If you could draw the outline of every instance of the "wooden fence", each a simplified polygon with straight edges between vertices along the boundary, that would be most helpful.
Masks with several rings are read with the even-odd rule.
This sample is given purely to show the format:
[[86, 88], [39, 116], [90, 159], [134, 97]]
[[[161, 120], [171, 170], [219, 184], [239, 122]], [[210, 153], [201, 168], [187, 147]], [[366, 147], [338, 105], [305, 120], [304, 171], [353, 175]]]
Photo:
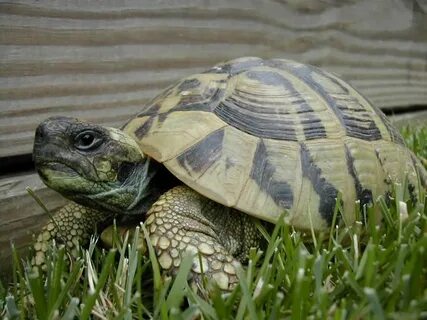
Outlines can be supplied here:
[[[135, 113], [154, 95], [180, 77], [200, 71], [218, 62], [241, 56], [282, 57], [317, 65], [339, 74], [354, 85], [376, 105], [388, 111], [397, 108], [398, 112], [421, 109], [427, 105], [427, 2], [423, 0], [330, 0], [326, 1], [308, 0], [254, 0], [112, 1], [24, 1], [0, 2], [0, 160], [9, 165], [16, 163], [14, 175], [0, 177], [0, 262], [9, 255], [9, 244], [12, 239], [19, 247], [28, 243], [31, 233], [37, 230], [47, 217], [24, 190], [26, 186], [31, 186], [51, 210], [63, 204], [64, 200], [44, 187], [35, 174], [31, 172], [17, 174], [23, 159], [30, 159], [34, 130], [38, 123], [49, 116], [58, 115], [75, 116], [103, 124], [118, 126]], [[427, 118], [423, 110], [414, 116]]]

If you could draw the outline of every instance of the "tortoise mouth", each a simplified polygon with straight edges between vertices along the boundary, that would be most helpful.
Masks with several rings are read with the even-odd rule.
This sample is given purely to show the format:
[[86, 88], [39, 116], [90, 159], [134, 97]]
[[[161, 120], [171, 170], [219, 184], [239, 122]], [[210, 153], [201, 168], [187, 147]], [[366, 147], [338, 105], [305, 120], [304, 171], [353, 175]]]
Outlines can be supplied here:
[[43, 161], [36, 163], [36, 168], [37, 172], [43, 181], [49, 184], [52, 177], [59, 178], [57, 177], [70, 178], [75, 177], [79, 175], [77, 171], [68, 165], [64, 163], [55, 161]]
[[76, 171], [68, 165], [66, 163], [55, 161], [46, 161], [39, 164], [38, 165], [42, 168], [50, 169], [50, 170], [54, 171], [70, 173], [76, 173]]
[[45, 161], [41, 163], [37, 163], [37, 171], [44, 184], [50, 188], [58, 192], [65, 197], [71, 200], [86, 206], [95, 208], [104, 207], [102, 201], [101, 202], [95, 199], [88, 201], [91, 197], [99, 195], [104, 190], [97, 182], [89, 180], [83, 176], [75, 169], [66, 163], [55, 161]]

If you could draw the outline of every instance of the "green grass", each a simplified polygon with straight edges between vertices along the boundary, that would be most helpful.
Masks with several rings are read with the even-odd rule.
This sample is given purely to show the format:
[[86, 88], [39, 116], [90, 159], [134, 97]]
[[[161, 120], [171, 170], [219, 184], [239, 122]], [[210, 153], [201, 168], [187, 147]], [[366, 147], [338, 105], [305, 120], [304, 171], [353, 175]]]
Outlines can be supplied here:
[[[397, 185], [393, 194], [394, 199], [388, 207], [382, 198], [364, 213], [369, 217], [367, 225], [357, 224], [352, 227], [331, 229], [329, 237], [320, 235], [308, 242], [302, 242], [302, 235], [286, 225], [277, 225], [272, 234], [268, 235], [269, 245], [265, 252], [252, 250], [249, 264], [238, 272], [240, 282], [234, 291], [225, 294], [208, 284], [210, 295], [208, 299], [203, 299], [192, 291], [185, 281], [191, 266], [191, 257], [184, 259], [176, 279], [162, 279], [152, 248], [149, 247], [150, 258], [141, 257], [136, 249], [138, 233], [143, 237], [145, 230], [137, 231], [133, 237], [126, 239], [113, 250], [106, 251], [96, 246], [96, 240], [70, 265], [65, 263], [66, 253], [63, 247], [53, 245], [50, 251], [47, 271], [42, 277], [30, 269], [26, 263], [22, 263], [15, 251], [14, 258], [14, 282], [8, 286], [0, 285], [0, 316], [10, 319], [146, 319], [150, 318], [173, 319], [354, 319], [427, 319], [427, 208], [425, 194], [419, 194], [419, 203], [411, 204], [404, 185]], [[427, 157], [427, 128], [414, 131], [404, 128], [403, 133], [410, 147], [421, 157]], [[380, 209], [384, 219], [382, 226], [376, 226], [370, 218], [376, 209]]]

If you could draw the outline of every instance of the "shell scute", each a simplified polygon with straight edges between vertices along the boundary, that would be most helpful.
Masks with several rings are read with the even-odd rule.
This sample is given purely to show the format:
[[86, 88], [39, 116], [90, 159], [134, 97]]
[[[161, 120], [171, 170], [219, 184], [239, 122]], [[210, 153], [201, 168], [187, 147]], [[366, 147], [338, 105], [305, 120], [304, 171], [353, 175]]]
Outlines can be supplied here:
[[400, 135], [380, 110], [373, 106], [349, 84], [333, 74], [314, 67], [283, 59], [266, 60], [252, 57], [237, 59], [216, 65], [205, 72], [185, 78], [167, 89], [144, 107], [140, 114], [125, 125], [124, 130], [136, 139], [143, 152], [160, 162], [178, 178], [187, 185], [210, 199], [268, 221], [275, 223], [284, 210], [286, 221], [301, 229], [323, 229], [329, 227], [338, 194], [342, 193], [343, 218], [346, 225], [355, 221], [354, 200], [359, 199], [362, 206], [389, 192], [392, 182], [404, 181], [403, 172], [408, 172], [414, 195], [418, 190], [416, 166]]

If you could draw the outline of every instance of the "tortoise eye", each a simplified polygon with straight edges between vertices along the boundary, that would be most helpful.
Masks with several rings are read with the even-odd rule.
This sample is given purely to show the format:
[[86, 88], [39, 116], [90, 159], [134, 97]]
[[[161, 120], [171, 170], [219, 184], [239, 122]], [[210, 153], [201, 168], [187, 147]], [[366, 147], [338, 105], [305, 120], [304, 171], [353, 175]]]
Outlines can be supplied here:
[[76, 136], [74, 140], [74, 144], [76, 148], [82, 151], [88, 151], [96, 149], [102, 142], [102, 138], [100, 137], [99, 133], [92, 131], [83, 131]]

